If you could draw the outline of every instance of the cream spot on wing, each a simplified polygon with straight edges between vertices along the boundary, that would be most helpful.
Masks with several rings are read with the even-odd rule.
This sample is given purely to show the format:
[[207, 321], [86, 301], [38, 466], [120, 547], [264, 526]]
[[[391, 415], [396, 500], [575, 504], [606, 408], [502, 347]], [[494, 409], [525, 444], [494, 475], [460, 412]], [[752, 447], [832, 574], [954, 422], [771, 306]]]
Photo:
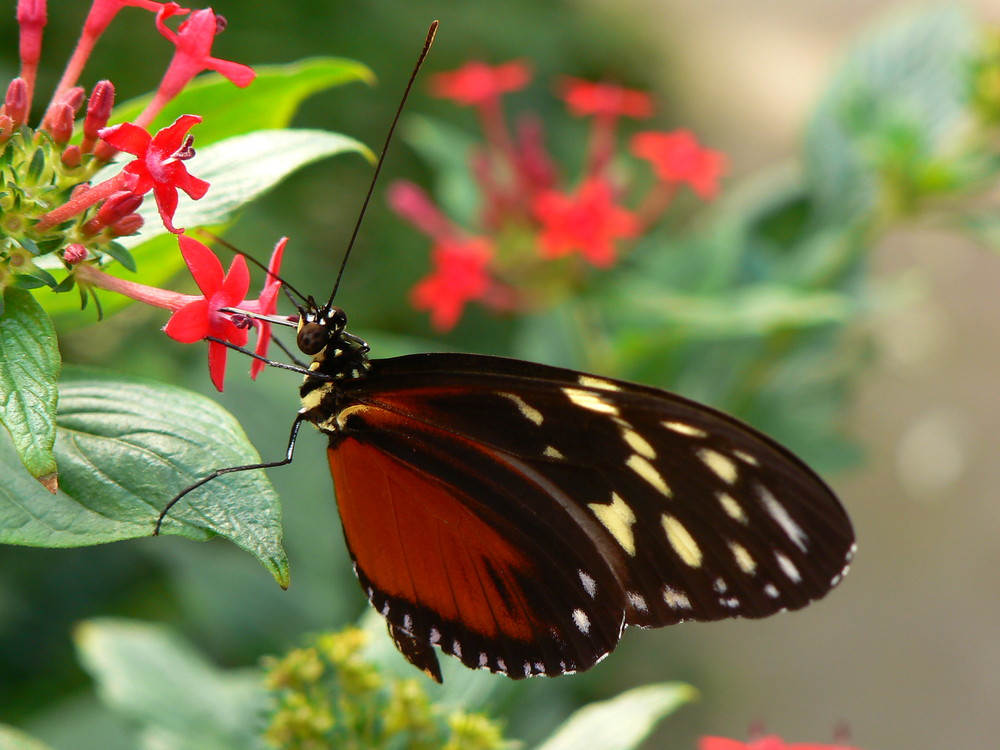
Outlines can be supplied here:
[[604, 379], [584, 374], [579, 376], [578, 383], [582, 386], [597, 389], [611, 391], [620, 391], [621, 387], [616, 384]]
[[738, 476], [738, 469], [736, 464], [731, 459], [716, 451], [709, 448], [704, 448], [698, 451], [698, 456], [710, 470], [726, 483], [731, 484], [735, 482]]
[[630, 428], [622, 428], [621, 433], [624, 440], [632, 449], [636, 453], [648, 459], [656, 459], [656, 453], [652, 445], [637, 432]]
[[543, 416], [541, 412], [527, 403], [516, 394], [503, 392], [498, 394], [514, 403], [521, 415], [533, 423], [537, 426], [541, 425], [543, 421]]
[[573, 609], [572, 616], [576, 626], [583, 634], [588, 634], [591, 626], [590, 620], [586, 613], [581, 609]]
[[734, 450], [733, 453], [736, 457], [748, 464], [755, 466], [759, 466], [759, 462], [756, 457], [744, 451], [738, 450]]
[[543, 455], [551, 458], [558, 459], [565, 459], [565, 456], [557, 449], [553, 446], [546, 446], [543, 452]]
[[703, 438], [707, 437], [708, 433], [701, 429], [682, 422], [672, 421], [662, 421], [661, 425], [673, 431], [686, 436], [699, 438]]
[[780, 596], [779, 590], [773, 584], [769, 583], [764, 586], [764, 591], [767, 596], [771, 598], [776, 599]]
[[610, 505], [595, 503], [587, 504], [601, 523], [627, 553], [631, 556], [635, 556], [636, 550], [632, 525], [636, 522], [636, 517], [630, 506], [616, 493], [612, 491], [612, 501]]
[[682, 561], [689, 566], [695, 568], [700, 567], [702, 563], [702, 552], [694, 539], [685, 527], [674, 517], [664, 513], [661, 520], [669, 542]]
[[596, 597], [597, 587], [596, 581], [590, 576], [582, 570], [578, 570], [578, 574], [582, 584], [586, 592], [592, 599]]
[[737, 564], [742, 571], [748, 575], [753, 575], [756, 570], [756, 562], [746, 548], [736, 542], [730, 541], [728, 544]]
[[767, 512], [793, 542], [804, 552], [807, 547], [808, 537], [802, 529], [791, 517], [784, 506], [763, 486], [758, 486], [758, 492]]
[[619, 412], [618, 408], [613, 404], [604, 399], [600, 394], [596, 394], [589, 391], [566, 387], [562, 389], [565, 395], [569, 398], [571, 402], [580, 407], [595, 412], [617, 416]]
[[666, 604], [673, 609], [691, 609], [691, 604], [686, 594], [669, 586], [664, 586], [663, 591], [663, 598]]
[[665, 496], [669, 498], [673, 496], [670, 488], [662, 476], [649, 462], [646, 458], [637, 454], [633, 454], [626, 460], [626, 465]]
[[728, 493], [719, 493], [717, 497], [727, 515], [743, 524], [747, 524], [749, 520], [740, 504]]

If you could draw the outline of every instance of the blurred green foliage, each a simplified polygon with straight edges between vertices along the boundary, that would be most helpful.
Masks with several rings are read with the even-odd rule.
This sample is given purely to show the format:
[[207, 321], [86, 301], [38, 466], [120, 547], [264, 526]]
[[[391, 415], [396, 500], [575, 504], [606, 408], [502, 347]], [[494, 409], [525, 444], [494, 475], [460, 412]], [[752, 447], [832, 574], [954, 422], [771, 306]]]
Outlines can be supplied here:
[[[867, 252], [898, 222], [940, 218], [943, 205], [950, 225], [969, 226], [1000, 244], [1000, 233], [961, 202], [996, 180], [996, 47], [961, 12], [946, 10], [907, 17], [858, 40], [809, 121], [799, 162], [729, 188], [725, 198], [693, 222], [683, 212], [660, 233], [645, 237], [624, 266], [595, 277], [582, 295], [545, 312], [513, 319], [473, 312], [445, 341], [430, 340], [429, 326], [407, 306], [407, 290], [426, 268], [425, 242], [375, 200], [338, 299], [378, 356], [446, 348], [509, 354], [665, 386], [741, 415], [828, 472], [857, 462], [860, 448], [843, 431], [842, 418], [871, 349], [862, 322], [871, 310], [893, 302], [894, 289], [876, 286], [867, 273]], [[163, 538], [74, 551], [0, 547], [0, 721], [26, 729], [58, 750], [135, 748], [134, 715], [126, 721], [102, 708], [74, 655], [69, 633], [77, 621], [113, 615], [168, 623], [225, 667], [244, 666], [299, 641], [301, 633], [353, 621], [366, 606], [343, 551], [321, 441], [302, 440], [294, 467], [273, 473], [281, 497], [294, 586], [286, 594], [234, 547]], [[411, 3], [237, 3], [216, 8], [231, 20], [218, 54], [250, 63], [287, 63], [312, 55], [342, 55], [370, 66], [381, 82], [376, 93], [352, 86], [304, 103], [295, 125], [343, 131], [373, 146], [381, 139], [430, 17], [443, 20], [432, 63], [435, 70], [453, 69], [472, 56], [497, 61], [524, 56], [539, 70], [620, 81], [641, 88], [650, 81], [643, 50], [622, 18], [566, 2], [430, 2]], [[371, 173], [363, 159], [314, 166], [251, 206], [227, 238], [259, 257], [284, 233], [293, 238], [285, 274], [308, 293], [326, 294]], [[151, 333], [164, 322], [160, 312], [131, 308], [100, 325], [60, 338], [65, 359], [150, 376], [209, 393], [202, 349], [181, 347]], [[490, 704], [509, 719], [507, 734], [539, 742], [571, 709], [612, 689], [589, 677], [504, 687]], [[237, 414], [267, 460], [280, 454], [287, 428], [274, 415], [293, 416], [297, 401], [288, 374], [269, 372], [255, 385], [234, 378], [219, 402]], [[125, 98], [152, 89], [162, 65], [148, 41], [123, 23], [114, 25], [92, 59], [93, 79], [109, 73]], [[470, 210], [460, 177], [464, 164], [430, 164], [397, 142], [390, 170], [439, 189], [438, 198], [459, 213]], [[417, 94], [403, 125], [411, 144], [473, 131], [471, 120]], [[547, 120], [556, 150], [580, 153], [585, 134], [559, 115], [551, 98], [533, 90], [517, 100]], [[45, 54], [70, 50], [87, 7], [53, 0]], [[204, 661], [160, 632], [181, 654], [168, 667], [184, 664], [193, 686], [254, 691], [244, 674], [220, 679]], [[13, 20], [0, 18], [0, 79], [9, 80], [16, 68]], [[503, 679], [474, 673], [461, 683], [468, 697]], [[54, 61], [42, 70], [39, 90], [51, 90], [60, 70]], [[162, 711], [189, 705], [175, 695]], [[151, 740], [173, 748], [162, 729]], [[97, 673], [92, 652], [83, 662]], [[0, 743], [15, 735], [2, 729]]]

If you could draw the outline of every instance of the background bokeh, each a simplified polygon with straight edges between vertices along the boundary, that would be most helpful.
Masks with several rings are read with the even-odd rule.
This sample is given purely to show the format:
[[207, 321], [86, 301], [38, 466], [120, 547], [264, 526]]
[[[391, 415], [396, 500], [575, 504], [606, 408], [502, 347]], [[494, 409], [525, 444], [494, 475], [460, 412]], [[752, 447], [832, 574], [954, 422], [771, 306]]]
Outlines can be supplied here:
[[[865, 748], [982, 748], [996, 745], [1000, 691], [1000, 434], [1000, 354], [994, 345], [1000, 309], [1000, 259], [943, 229], [915, 226], [892, 234], [869, 258], [875, 275], [907, 279], [910, 300], [874, 310], [868, 321], [877, 345], [846, 423], [866, 451], [862, 464], [831, 478], [855, 521], [861, 551], [847, 581], [827, 599], [799, 612], [758, 622], [744, 621], [627, 632], [615, 656], [585, 676], [520, 685], [495, 710], [510, 717], [510, 734], [535, 742], [576, 705], [646, 682], [680, 678], [700, 688], [702, 699], [669, 719], [648, 746], [691, 749], [701, 733], [743, 737], [752, 721], [795, 741], [829, 741], [837, 723], [845, 722], [856, 745]], [[496, 62], [518, 57], [530, 60], [543, 81], [561, 73], [616, 80], [658, 93], [661, 127], [690, 126], [706, 144], [730, 154], [734, 181], [794, 155], [806, 119], [845, 46], [864, 28], [910, 6], [886, 2], [583, 0], [541, 3], [522, 0], [279, 3], [221, 1], [214, 7], [231, 21], [216, 54], [256, 65], [331, 54], [360, 59], [375, 71], [378, 86], [340, 88], [309, 101], [295, 124], [342, 131], [375, 146], [380, 142], [429, 20], [443, 22], [428, 69], [449, 71], [473, 56]], [[123, 729], [99, 710], [72, 652], [72, 623], [97, 615], [118, 614], [172, 623], [223, 666], [241, 666], [295, 643], [300, 634], [352, 621], [364, 608], [342, 544], [321, 440], [305, 435], [293, 466], [271, 473], [284, 503], [293, 586], [283, 593], [253, 559], [220, 541], [202, 544], [167, 537], [75, 551], [0, 549], [0, 721], [22, 727], [60, 748], [116, 748]], [[337, 266], [371, 170], [360, 158], [344, 157], [309, 167], [248, 210], [228, 239], [262, 258], [283, 233], [293, 237], [286, 273], [293, 282], [322, 296]], [[357, 330], [432, 337], [425, 320], [406, 305], [407, 289], [427, 268], [426, 241], [388, 212], [377, 194], [339, 298]], [[148, 334], [163, 322], [158, 311], [132, 310], [65, 340], [67, 357], [154, 376], [209, 393], [202, 352]], [[221, 401], [239, 417], [265, 458], [280, 453], [297, 403], [290, 375], [268, 372], [253, 387], [232, 376]], [[118, 22], [98, 48], [89, 71], [111, 72], [122, 98], [148, 91], [157, 83], [168, 53]], [[483, 352], [499, 350], [510, 326], [475, 311], [448, 345]], [[88, 4], [52, 0], [45, 50], [70, 50]], [[14, 76], [16, 48], [12, 6], [0, 23], [0, 81]], [[383, 174], [427, 181], [425, 167], [399, 141]], [[473, 122], [417, 91], [409, 110]], [[1000, 23], [996, 2], [963, 3], [980, 22]], [[60, 69], [52, 62], [38, 88], [50, 90]], [[558, 106], [540, 91], [537, 108]]]

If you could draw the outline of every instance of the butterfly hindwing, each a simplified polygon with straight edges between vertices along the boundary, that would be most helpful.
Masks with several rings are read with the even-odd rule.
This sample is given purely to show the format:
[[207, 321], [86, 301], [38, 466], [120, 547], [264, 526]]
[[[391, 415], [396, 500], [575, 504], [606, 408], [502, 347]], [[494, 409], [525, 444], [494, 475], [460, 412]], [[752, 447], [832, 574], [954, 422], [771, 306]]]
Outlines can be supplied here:
[[374, 605], [387, 617], [399, 645], [398, 633], [459, 656], [465, 664], [519, 677], [586, 670], [615, 647], [623, 625], [660, 626], [682, 621], [766, 616], [782, 609], [797, 609], [824, 595], [842, 576], [854, 546], [850, 523], [835, 496], [813, 472], [784, 448], [728, 416], [663, 391], [531, 363], [477, 355], [429, 354], [374, 361], [366, 379], [345, 383], [339, 433], [331, 442], [330, 456], [345, 533], [360, 579]]

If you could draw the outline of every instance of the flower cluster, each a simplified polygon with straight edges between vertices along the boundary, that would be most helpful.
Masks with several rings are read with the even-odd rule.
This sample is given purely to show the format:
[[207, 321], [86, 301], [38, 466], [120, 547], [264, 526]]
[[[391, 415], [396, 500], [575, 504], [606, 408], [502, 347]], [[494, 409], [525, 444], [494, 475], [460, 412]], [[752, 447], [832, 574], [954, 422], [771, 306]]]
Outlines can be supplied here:
[[[16, 13], [20, 29], [20, 75], [9, 84], [0, 114], [0, 159], [6, 191], [0, 195], [0, 292], [10, 284], [26, 288], [47, 286], [58, 292], [73, 288], [80, 265], [101, 265], [109, 259], [130, 260], [115, 238], [138, 232], [143, 222], [137, 211], [146, 193], [152, 192], [165, 228], [174, 233], [182, 232], [172, 224], [180, 190], [196, 200], [205, 194], [209, 184], [189, 174], [184, 163], [194, 155], [189, 131], [202, 118], [187, 114], [154, 135], [145, 130], [158, 114], [202, 70], [216, 70], [240, 86], [247, 86], [255, 77], [251, 67], [210, 57], [212, 43], [225, 21], [210, 9], [190, 11], [174, 3], [149, 0], [93, 0], [77, 45], [37, 128], [29, 125], [47, 10], [45, 0], [19, 0]], [[176, 49], [153, 100], [134, 122], [109, 126], [116, 90], [109, 80], [98, 81], [89, 96], [77, 82], [99, 37], [124, 6], [133, 6], [155, 13], [156, 28]], [[91, 179], [121, 151], [134, 156], [117, 174], [95, 185]], [[172, 16], [187, 16], [174, 31], [165, 24]], [[61, 265], [69, 273], [59, 282], [50, 273]], [[82, 116], [82, 132], [75, 133], [77, 116]]]
[[732, 739], [714, 736], [704, 736], [699, 741], [698, 750], [857, 750], [841, 743], [833, 745], [810, 743], [788, 743], [775, 735], [767, 735], [758, 737], [747, 742], [743, 742]]
[[[587, 265], [606, 270], [615, 263], [630, 243], [659, 223], [679, 186], [687, 185], [704, 201], [715, 197], [726, 164], [722, 154], [702, 147], [688, 130], [637, 132], [628, 143], [632, 155], [651, 164], [655, 179], [643, 189], [641, 178], [627, 180], [618, 159], [618, 126], [622, 118], [643, 119], [653, 115], [653, 102], [647, 94], [612, 84], [565, 78], [557, 90], [572, 116], [591, 118], [592, 124], [586, 163], [576, 184], [570, 187], [546, 149], [541, 124], [536, 118], [523, 116], [512, 133], [503, 114], [502, 95], [525, 88], [532, 77], [528, 66], [518, 60], [495, 66], [473, 61], [454, 72], [437, 74], [431, 81], [432, 94], [475, 109], [484, 135], [484, 143], [471, 154], [469, 167], [480, 194], [479, 226], [467, 229], [450, 220], [417, 185], [400, 181], [391, 186], [388, 200], [393, 209], [432, 239], [432, 272], [412, 289], [413, 306], [430, 312], [432, 324], [443, 332], [455, 326], [470, 300], [499, 311], [533, 308], [566, 291], [565, 286], [581, 278]], [[549, 272], [554, 260], [561, 264]]]

